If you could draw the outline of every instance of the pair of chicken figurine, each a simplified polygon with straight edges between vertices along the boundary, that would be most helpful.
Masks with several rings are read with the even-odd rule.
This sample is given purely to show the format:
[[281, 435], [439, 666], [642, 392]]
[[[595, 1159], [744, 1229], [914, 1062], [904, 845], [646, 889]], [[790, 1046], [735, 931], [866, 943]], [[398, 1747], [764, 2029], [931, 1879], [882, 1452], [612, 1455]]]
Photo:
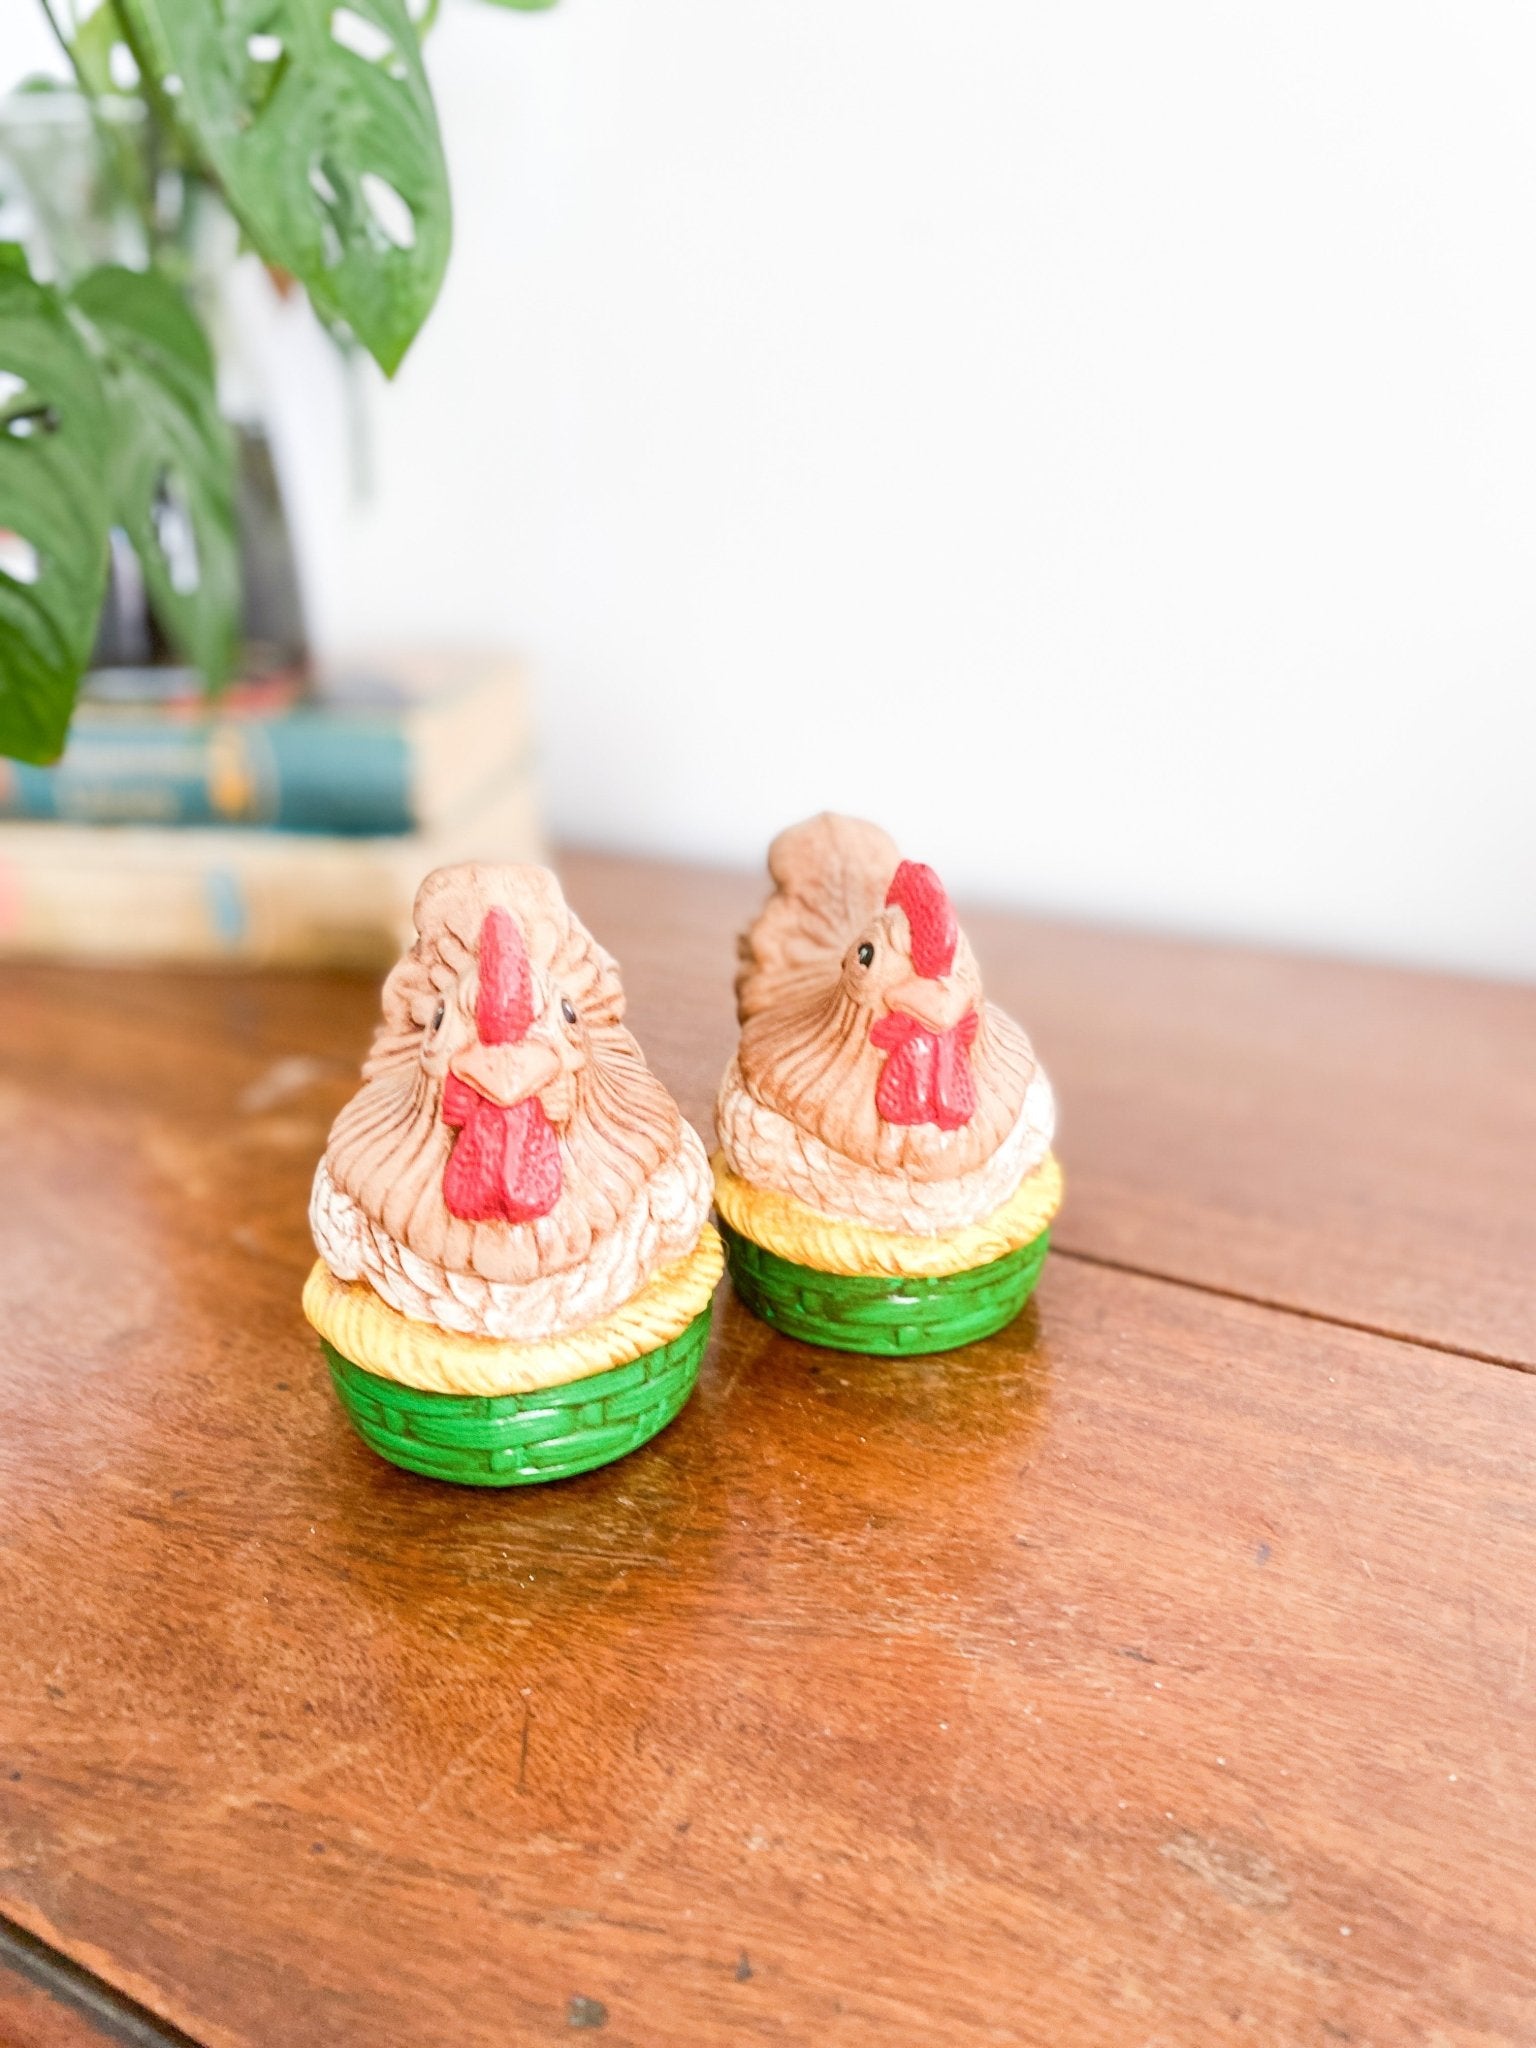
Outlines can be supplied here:
[[415, 900], [416, 941], [390, 974], [361, 1088], [337, 1118], [315, 1178], [310, 1215], [319, 1256], [303, 1295], [343, 1403], [363, 1438], [394, 1464], [447, 1480], [498, 1487], [572, 1476], [633, 1451], [677, 1415], [696, 1381], [724, 1259], [744, 1303], [775, 1328], [814, 1344], [885, 1356], [948, 1350], [998, 1330], [1020, 1311], [1040, 1271], [1061, 1192], [1051, 1089], [1020, 1027], [984, 999], [977, 966], [940, 880], [871, 824], [826, 814], [783, 832], [769, 850], [772, 895], [740, 942], [739, 1045], [720, 1086], [714, 1163], [626, 1028], [618, 968], [566, 906], [554, 875], [542, 867], [463, 865], [430, 874]]

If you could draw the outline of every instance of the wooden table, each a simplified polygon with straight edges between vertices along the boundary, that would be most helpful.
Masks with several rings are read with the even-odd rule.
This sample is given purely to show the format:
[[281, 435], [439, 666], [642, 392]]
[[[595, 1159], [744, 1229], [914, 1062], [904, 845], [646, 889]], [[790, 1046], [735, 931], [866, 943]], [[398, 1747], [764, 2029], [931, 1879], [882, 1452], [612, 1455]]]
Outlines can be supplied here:
[[[1444, 2047], [1536, 2043], [1536, 992], [1086, 930], [993, 914], [968, 920], [994, 994], [1027, 1021], [1061, 1092], [1069, 1201], [1037, 1301], [1010, 1333], [954, 1356], [878, 1365], [799, 1347], [750, 1320], [726, 1294], [696, 1399], [652, 1448], [582, 1480], [490, 1498], [418, 1481], [379, 1462], [349, 1433], [298, 1312], [309, 1174], [371, 1031], [376, 989], [358, 978], [8, 972], [0, 988], [0, 1401], [0, 2041], [49, 2046], [99, 2039], [293, 2048], [506, 2048], [593, 2032], [617, 2044], [1030, 2044], [1030, 2048]], [[583, 857], [566, 863], [572, 899], [626, 966], [636, 1030], [698, 1123], [731, 1042], [731, 937], [759, 881]]]

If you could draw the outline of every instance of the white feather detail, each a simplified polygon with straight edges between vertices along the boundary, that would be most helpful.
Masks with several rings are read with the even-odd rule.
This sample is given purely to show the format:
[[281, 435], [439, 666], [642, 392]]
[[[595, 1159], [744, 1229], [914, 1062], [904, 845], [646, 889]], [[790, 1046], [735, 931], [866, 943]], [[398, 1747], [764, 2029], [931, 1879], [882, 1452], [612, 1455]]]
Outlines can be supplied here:
[[466, 1274], [451, 1273], [401, 1246], [332, 1181], [323, 1158], [317, 1169], [310, 1204], [311, 1228], [319, 1255], [339, 1280], [365, 1279], [383, 1299], [404, 1315], [457, 1333], [525, 1343], [565, 1335], [607, 1315], [640, 1292], [657, 1271], [693, 1250], [710, 1210], [714, 1188], [704, 1145], [692, 1127], [684, 1122], [676, 1153], [653, 1174], [616, 1228], [602, 1236], [579, 1265], [523, 1283], [497, 1282]]
[[722, 1081], [716, 1112], [720, 1143], [733, 1173], [754, 1185], [787, 1193], [823, 1215], [914, 1235], [936, 1235], [982, 1221], [1008, 1199], [1049, 1150], [1055, 1127], [1055, 1098], [1043, 1070], [1036, 1066], [1013, 1127], [990, 1157], [970, 1173], [929, 1183], [876, 1171], [846, 1158], [749, 1094], [737, 1061], [733, 1058]]

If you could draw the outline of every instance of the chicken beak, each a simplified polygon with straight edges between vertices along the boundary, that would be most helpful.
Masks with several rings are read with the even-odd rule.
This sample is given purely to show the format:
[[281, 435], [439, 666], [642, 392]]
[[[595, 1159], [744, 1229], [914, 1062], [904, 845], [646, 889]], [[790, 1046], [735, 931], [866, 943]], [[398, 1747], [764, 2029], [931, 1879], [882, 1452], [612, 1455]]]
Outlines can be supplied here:
[[495, 1104], [509, 1108], [540, 1094], [560, 1077], [563, 1066], [553, 1046], [528, 1036], [514, 1043], [487, 1045], [477, 1039], [452, 1058], [449, 1069], [458, 1079]]
[[953, 976], [932, 977], [913, 976], [887, 990], [885, 998], [889, 1009], [909, 1016], [933, 1032], [944, 1033], [954, 1026], [973, 1007], [970, 995]]

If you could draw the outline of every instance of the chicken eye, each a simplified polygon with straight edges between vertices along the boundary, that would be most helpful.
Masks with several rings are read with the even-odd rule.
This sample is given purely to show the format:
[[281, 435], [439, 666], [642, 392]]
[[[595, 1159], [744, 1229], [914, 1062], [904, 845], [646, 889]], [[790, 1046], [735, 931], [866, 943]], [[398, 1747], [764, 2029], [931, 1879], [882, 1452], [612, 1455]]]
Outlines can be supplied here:
[[430, 1031], [435, 1034], [442, 1026], [446, 1012], [446, 1001], [440, 999], [437, 1004], [431, 1022]]
[[874, 947], [871, 942], [865, 941], [860, 944], [857, 950], [857, 958], [859, 966], [866, 968], [870, 966], [874, 957]]
[[578, 1020], [575, 1006], [568, 997], [563, 997], [561, 1001], [561, 1013], [567, 1025], [575, 1026]]

